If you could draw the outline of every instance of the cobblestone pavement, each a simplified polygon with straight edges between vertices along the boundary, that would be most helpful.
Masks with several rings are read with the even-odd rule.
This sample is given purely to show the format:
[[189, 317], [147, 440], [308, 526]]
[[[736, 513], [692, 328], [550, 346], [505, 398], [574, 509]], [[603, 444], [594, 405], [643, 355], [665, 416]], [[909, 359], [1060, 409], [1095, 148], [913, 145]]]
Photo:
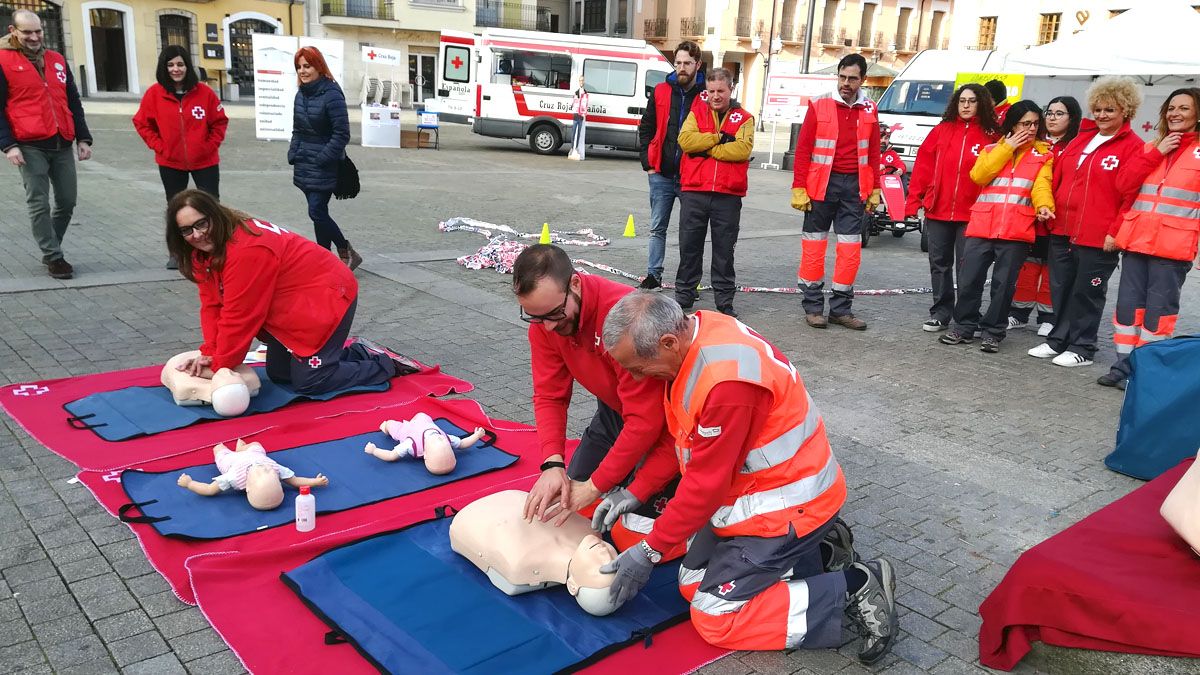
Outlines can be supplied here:
[[[1102, 368], [1061, 369], [1022, 354], [1038, 340], [1030, 331], [1015, 331], [996, 356], [972, 348], [942, 346], [920, 329], [929, 296], [861, 297], [855, 310], [872, 324], [866, 332], [806, 329], [796, 296], [757, 294], [737, 298], [741, 316], [791, 356], [821, 409], [851, 487], [845, 514], [864, 556], [888, 556], [897, 567], [903, 636], [876, 671], [954, 673], [977, 670], [978, 605], [1021, 552], [1139, 485], [1102, 467], [1101, 459], [1112, 447], [1121, 394], [1093, 384]], [[357, 332], [382, 340], [475, 383], [474, 397], [493, 415], [532, 424], [527, 344], [505, 276], [458, 267], [452, 259], [485, 243], [477, 234], [437, 232], [438, 221], [460, 214], [536, 232], [544, 221], [560, 229], [590, 226], [615, 239], [612, 246], [572, 254], [635, 272], [643, 272], [648, 216], [646, 180], [631, 156], [595, 151], [584, 164], [534, 155], [518, 142], [477, 138], [460, 126], [443, 129], [441, 151], [349, 149], [362, 171], [363, 193], [357, 200], [333, 203], [333, 213], [364, 257]], [[47, 451], [5, 417], [0, 443], [0, 670], [36, 672], [231, 673], [241, 666], [196, 609], [181, 604], [148, 564], [128, 529], [103, 512], [84, 487], [69, 483], [74, 467]], [[96, 159], [81, 165], [79, 208], [65, 248], [79, 278], [65, 283], [46, 278], [28, 230], [19, 178], [12, 167], [1, 168], [0, 197], [11, 206], [0, 215], [0, 231], [8, 243], [0, 252], [0, 380], [6, 384], [157, 363], [198, 343], [195, 289], [162, 268], [162, 194], [155, 167], [123, 115], [93, 116]], [[235, 118], [221, 155], [225, 201], [280, 224], [311, 233], [302, 196], [290, 183], [284, 144], [255, 141], [251, 121]], [[789, 174], [754, 171], [738, 251], [739, 282], [766, 287], [794, 284], [800, 220], [788, 207]], [[865, 252], [859, 288], [927, 286], [927, 268], [915, 237], [878, 239]], [[738, 654], [704, 669], [706, 673], [823, 673], [858, 669], [852, 643], [840, 651]], [[1017, 669], [1063, 672], [1196, 671], [1195, 662], [1040, 648]], [[1185, 291], [1181, 333], [1196, 332], [1200, 315], [1195, 281]], [[579, 434], [591, 412], [582, 394], [571, 415], [571, 430]], [[632, 240], [619, 237], [631, 212], [642, 235]], [[1100, 363], [1113, 358], [1106, 326]], [[711, 309], [710, 293], [697, 306]], [[677, 261], [671, 245], [667, 270]]]

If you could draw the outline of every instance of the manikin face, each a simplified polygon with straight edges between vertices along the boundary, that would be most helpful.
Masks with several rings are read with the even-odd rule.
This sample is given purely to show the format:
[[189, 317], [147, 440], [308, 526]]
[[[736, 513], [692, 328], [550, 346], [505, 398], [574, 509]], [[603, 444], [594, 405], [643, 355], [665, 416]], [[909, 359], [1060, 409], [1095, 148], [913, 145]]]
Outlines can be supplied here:
[[1119, 131], [1125, 119], [1125, 111], [1110, 100], [1100, 100], [1091, 108], [1091, 113], [1101, 135], [1109, 136], [1113, 135]]
[[609, 351], [610, 355], [637, 380], [652, 378], [664, 380], [673, 380], [678, 373], [682, 363], [681, 344], [675, 335], [669, 334], [660, 338], [657, 354], [649, 358], [638, 355], [629, 336], [625, 336], [613, 347]]
[[186, 73], [186, 66], [181, 56], [177, 56], [167, 61], [167, 70], [170, 77], [173, 82], [180, 83], [185, 79]]
[[1048, 135], [1053, 138], [1058, 138], [1064, 135], [1070, 124], [1070, 118], [1069, 113], [1065, 105], [1060, 102], [1056, 102], [1049, 105], [1045, 113], [1045, 121]]
[[214, 246], [210, 239], [211, 225], [208, 218], [192, 207], [186, 205], [177, 212], [176, 222], [186, 242], [194, 248], [205, 253], [210, 253], [214, 250]]
[[21, 17], [10, 26], [10, 33], [16, 34], [22, 46], [27, 50], [32, 52], [38, 50], [42, 47], [43, 31], [42, 24], [39, 17], [22, 14]]
[[978, 98], [975, 92], [969, 89], [963, 89], [960, 94], [958, 102], [958, 116], [964, 121], [973, 119], [977, 115], [978, 105]]
[[674, 67], [677, 78], [677, 83], [685, 90], [690, 88], [695, 79], [699, 64], [687, 51], [681, 50], [675, 53]]
[[524, 296], [519, 296], [518, 300], [523, 314], [534, 319], [529, 323], [540, 323], [543, 329], [565, 337], [570, 337], [578, 331], [581, 300], [579, 293], [581, 286], [579, 275], [573, 275], [565, 292], [557, 281], [548, 277], [540, 280], [532, 291]]
[[714, 80], [706, 82], [706, 86], [708, 98], [708, 103], [711, 109], [720, 115], [725, 113], [729, 109], [731, 100], [731, 88], [729, 82], [722, 80]]
[[1197, 120], [1197, 112], [1194, 101], [1190, 95], [1180, 94], [1170, 100], [1166, 113], [1167, 131], [1173, 133], [1188, 133], [1196, 130]]
[[316, 80], [319, 76], [317, 70], [303, 56], [298, 59], [296, 69], [299, 80], [303, 84], [307, 84]]
[[838, 72], [838, 92], [845, 103], [851, 104], [857, 100], [859, 91], [862, 85], [863, 79], [863, 74], [857, 65], [850, 65], [842, 68]]
[[612, 574], [606, 574], [599, 572], [600, 567], [614, 560], [617, 556], [615, 549], [596, 535], [587, 535], [580, 543], [571, 559], [568, 576], [566, 582], [569, 590], [573, 595], [577, 594], [579, 588], [609, 588], [616, 576]]

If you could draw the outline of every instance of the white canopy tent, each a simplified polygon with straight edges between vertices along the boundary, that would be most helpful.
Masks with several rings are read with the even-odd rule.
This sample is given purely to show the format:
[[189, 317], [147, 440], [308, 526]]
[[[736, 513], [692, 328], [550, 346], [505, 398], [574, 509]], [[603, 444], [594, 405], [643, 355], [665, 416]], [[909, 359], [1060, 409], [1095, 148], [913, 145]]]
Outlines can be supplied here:
[[1200, 75], [1200, 52], [1196, 43], [1200, 36], [1200, 14], [1187, 3], [1180, 0], [1142, 0], [1120, 15], [1048, 44], [1005, 54], [1003, 71], [1024, 73], [1028, 76], [1092, 76], [1110, 74], [1140, 76], [1147, 84], [1157, 83], [1167, 76], [1179, 83]]

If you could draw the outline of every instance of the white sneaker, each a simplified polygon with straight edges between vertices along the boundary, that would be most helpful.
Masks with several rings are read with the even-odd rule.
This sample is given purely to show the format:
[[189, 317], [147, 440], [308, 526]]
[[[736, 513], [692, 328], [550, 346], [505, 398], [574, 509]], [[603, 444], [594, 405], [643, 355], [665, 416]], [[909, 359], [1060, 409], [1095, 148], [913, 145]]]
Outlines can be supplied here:
[[1037, 333], [1037, 335], [1044, 337], [1049, 335], [1053, 331], [1054, 325], [1048, 322], [1044, 322], [1040, 324]]
[[1066, 351], [1054, 358], [1051, 363], [1059, 366], [1068, 367], [1079, 367], [1092, 365], [1093, 361], [1082, 356], [1072, 351]]
[[1060, 353], [1056, 351], [1049, 345], [1044, 343], [1026, 351], [1027, 354], [1033, 357], [1043, 359], [1057, 356]]
[[1007, 330], [1013, 330], [1025, 327], [1025, 323], [1009, 315], [1007, 323]]

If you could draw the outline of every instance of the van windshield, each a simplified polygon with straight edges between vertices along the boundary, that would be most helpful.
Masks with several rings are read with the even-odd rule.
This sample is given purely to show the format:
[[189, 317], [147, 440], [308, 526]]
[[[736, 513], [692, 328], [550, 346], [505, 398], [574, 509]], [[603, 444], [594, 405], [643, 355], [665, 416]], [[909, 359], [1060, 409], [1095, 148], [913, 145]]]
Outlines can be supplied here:
[[878, 108], [881, 113], [900, 114], [913, 114], [937, 116], [942, 115], [954, 90], [954, 83], [949, 81], [896, 80], [892, 83], [878, 102]]

